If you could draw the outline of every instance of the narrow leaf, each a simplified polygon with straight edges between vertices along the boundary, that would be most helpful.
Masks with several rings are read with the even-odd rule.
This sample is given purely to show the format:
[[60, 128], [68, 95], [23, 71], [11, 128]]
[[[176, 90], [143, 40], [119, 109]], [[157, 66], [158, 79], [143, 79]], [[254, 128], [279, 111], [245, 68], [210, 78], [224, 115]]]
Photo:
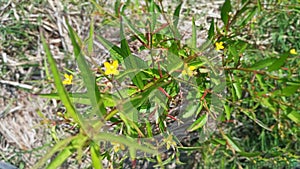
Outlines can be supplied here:
[[194, 131], [200, 128], [206, 124], [208, 118], [208, 114], [206, 114], [202, 116], [194, 122], [188, 130], [189, 132]]
[[291, 120], [298, 124], [300, 124], [300, 113], [294, 110], [295, 111], [293, 111], [287, 115]]
[[124, 27], [123, 19], [121, 17], [120, 28], [120, 36], [121, 46], [121, 50], [123, 58], [125, 58], [129, 56], [130, 54], [131, 56], [131, 53], [127, 40], [125, 36]]
[[[72, 103], [76, 103], [88, 105], [91, 105], [91, 102], [87, 94], [88, 93], [70, 93], [69, 96], [70, 100]], [[101, 95], [102, 96], [102, 100], [106, 108], [107, 107], [112, 107], [116, 105], [116, 104], [115, 100], [118, 99], [117, 97], [111, 94], [106, 93]], [[52, 93], [48, 94], [40, 94], [38, 95], [44, 98], [47, 98], [52, 99], [61, 100], [60, 96], [56, 93]]]
[[252, 70], [257, 70], [268, 67], [268, 66], [272, 65], [275, 60], [272, 58], [266, 58], [268, 59], [261, 60], [255, 63], [251, 66], [248, 68]]
[[93, 50], [94, 38], [94, 19], [92, 18], [90, 25], [89, 37], [87, 41], [88, 45], [88, 53], [89, 55], [93, 54]]
[[281, 94], [285, 96], [290, 96], [296, 93], [297, 93], [297, 91], [300, 87], [300, 85], [290, 85], [292, 86], [288, 86], [284, 88], [283, 87]]
[[89, 65], [88, 64], [85, 59], [83, 53], [82, 55], [81, 50], [77, 42], [76, 43], [75, 34], [76, 34], [71, 27], [68, 22], [67, 25], [69, 30], [69, 34], [72, 42], [73, 49], [77, 63], [80, 70], [81, 76], [87, 89], [87, 93], [91, 101], [94, 112], [98, 115], [101, 116], [105, 114], [106, 114], [106, 111], [101, 101], [100, 103], [101, 98], [100, 97], [100, 92], [96, 83], [95, 76], [92, 72]]
[[280, 69], [284, 64], [289, 55], [288, 53], [284, 53], [286, 54], [282, 54], [279, 59], [276, 60], [268, 69], [268, 71], [272, 71]]
[[245, 152], [241, 151], [243, 152], [239, 152], [239, 154], [245, 157], [255, 157], [261, 155], [261, 152]]
[[41, 37], [41, 39], [43, 44], [43, 48], [44, 48], [48, 61], [50, 65], [50, 68], [52, 72], [54, 79], [54, 83], [57, 89], [58, 94], [61, 99], [62, 103], [63, 103], [67, 110], [68, 115], [70, 116], [77, 122], [81, 125], [82, 125], [82, 121], [81, 121], [79, 116], [74, 107], [64, 87], [60, 78], [60, 74], [56, 65], [57, 65], [44, 38], [42, 34]]
[[225, 0], [225, 1], [221, 9], [221, 19], [226, 26], [228, 24], [229, 16], [229, 12], [231, 12], [231, 4], [230, 0]]
[[44, 157], [37, 162], [32, 168], [33, 169], [38, 169], [42, 167], [48, 160], [49, 159], [57, 152], [63, 149], [74, 139], [76, 139], [77, 136], [73, 136], [75, 137], [70, 137], [56, 143], [54, 147], [53, 147], [46, 153]]
[[124, 63], [126, 67], [126, 69], [131, 69], [136, 70], [135, 72], [131, 73], [129, 73], [129, 75], [132, 81], [139, 89], [143, 89], [144, 88], [144, 84], [143, 79], [145, 79], [146, 75], [145, 74], [142, 70], [147, 69], [148, 67], [148, 65], [140, 58], [134, 55], [130, 55], [130, 56], [125, 59], [127, 60], [124, 60]]
[[241, 84], [236, 82], [232, 84], [234, 85], [233, 86], [235, 90], [236, 96], [237, 94], [238, 99], [241, 99], [242, 95], [242, 91]]
[[236, 142], [229, 136], [225, 134], [223, 134], [224, 140], [225, 138], [229, 146], [235, 150], [237, 152], [242, 152], [242, 148], [241, 150], [240, 146], [238, 146]]
[[74, 153], [74, 148], [67, 146], [69, 147], [64, 148], [51, 162], [47, 167], [47, 169], [56, 169], [64, 163], [64, 161]]
[[97, 38], [104, 47], [108, 50], [109, 50], [110, 54], [113, 59], [114, 60], [118, 60], [120, 62], [124, 61], [123, 60], [122, 52], [121, 48], [120, 48], [107, 40], [101, 36], [97, 36]]
[[120, 2], [120, 0], [116, 0], [114, 6], [115, 13], [117, 17], [120, 16], [121, 0]]
[[208, 40], [210, 40], [214, 37], [215, 33], [214, 19], [215, 18], [212, 18], [209, 30], [208, 31]]
[[151, 0], [150, 7], [149, 12], [150, 10], [151, 19], [150, 28], [151, 34], [155, 29], [155, 28], [157, 20], [157, 14], [155, 13], [155, 9], [156, 5], [154, 1], [155, 0]]
[[179, 20], [180, 12], [182, 5], [182, 1], [176, 8], [173, 15], [173, 25], [176, 29], [177, 28]]
[[92, 164], [94, 168], [95, 169], [101, 169], [103, 168], [102, 163], [102, 161], [100, 157], [100, 149], [98, 145], [93, 142], [91, 144], [90, 150], [91, 154]]

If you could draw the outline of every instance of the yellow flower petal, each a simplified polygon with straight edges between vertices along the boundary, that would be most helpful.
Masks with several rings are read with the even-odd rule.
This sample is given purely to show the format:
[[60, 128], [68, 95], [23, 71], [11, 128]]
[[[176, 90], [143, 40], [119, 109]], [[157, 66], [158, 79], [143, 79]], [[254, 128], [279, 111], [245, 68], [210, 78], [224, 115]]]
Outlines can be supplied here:
[[107, 70], [110, 66], [110, 63], [108, 62], [104, 62], [104, 65]]
[[105, 71], [105, 75], [110, 75], [110, 74], [114, 75], [118, 75], [119, 73], [118, 69], [117, 71], [118, 67], [118, 62], [116, 59], [112, 64], [108, 62], [105, 62], [104, 65], [106, 70]]
[[216, 47], [216, 50], [219, 50], [224, 49], [223, 42], [217, 42], [215, 43]]
[[295, 49], [294, 48], [290, 50], [290, 54], [296, 55], [297, 53]]
[[112, 65], [117, 68], [118, 66], [118, 60], [113, 61], [113, 64]]
[[189, 70], [193, 71], [194, 70], [197, 68], [194, 66], [189, 66]]
[[197, 69], [196, 68], [195, 66], [189, 66], [189, 68], [187, 64], [184, 64], [184, 70], [182, 72], [183, 75], [193, 76], [194, 74], [193, 70]]
[[73, 75], [64, 74], [65, 79], [64, 80], [62, 83], [65, 85], [69, 85], [72, 84]]

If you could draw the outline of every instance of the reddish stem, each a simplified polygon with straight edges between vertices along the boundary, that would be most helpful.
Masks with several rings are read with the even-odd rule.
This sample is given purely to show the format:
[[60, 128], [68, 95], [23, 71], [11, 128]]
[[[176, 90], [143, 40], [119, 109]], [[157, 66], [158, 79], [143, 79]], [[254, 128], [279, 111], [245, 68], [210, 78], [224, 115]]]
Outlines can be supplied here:
[[159, 90], [170, 99], [172, 98], [162, 87], [158, 87]]

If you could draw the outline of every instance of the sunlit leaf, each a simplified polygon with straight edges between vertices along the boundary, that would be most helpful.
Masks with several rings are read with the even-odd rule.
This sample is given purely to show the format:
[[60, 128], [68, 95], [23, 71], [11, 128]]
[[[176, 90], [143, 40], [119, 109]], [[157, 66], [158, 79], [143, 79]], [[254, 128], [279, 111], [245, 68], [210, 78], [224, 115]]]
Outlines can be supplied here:
[[101, 97], [100, 92], [96, 83], [96, 79], [95, 76], [91, 70], [89, 65], [84, 57], [84, 56], [81, 51], [81, 49], [76, 40], [75, 37], [76, 34], [71, 26], [67, 23], [68, 29], [69, 29], [69, 33], [72, 43], [73, 49], [78, 66], [80, 70], [81, 76], [87, 89], [87, 93], [90, 99], [95, 113], [100, 116], [106, 114], [106, 110], [104, 107], [104, 106], [100, 100], [101, 100], [100, 95]]
[[225, 0], [225, 1], [222, 7], [221, 8], [221, 18], [224, 24], [226, 25], [228, 24], [229, 16], [229, 12], [231, 12], [231, 8], [232, 9], [230, 0]]
[[282, 90], [281, 94], [285, 96], [290, 96], [296, 93], [297, 91], [300, 87], [300, 85], [289, 85], [291, 86], [284, 87]]
[[100, 149], [98, 145], [93, 142], [92, 142], [90, 146], [90, 150], [91, 154], [92, 164], [94, 168], [95, 169], [100, 169], [104, 168], [102, 166], [102, 161], [100, 155]]
[[224, 139], [226, 139], [228, 145], [232, 148], [237, 152], [242, 152], [242, 149], [240, 147], [229, 135], [223, 134]]
[[208, 119], [208, 114], [204, 114], [206, 115], [203, 115], [198, 119], [189, 127], [188, 131], [194, 131], [204, 126], [206, 123]]
[[41, 36], [42, 41], [45, 52], [54, 78], [54, 81], [58, 94], [67, 110], [67, 113], [77, 122], [81, 125], [82, 125], [82, 121], [80, 118], [80, 116], [76, 111], [73, 104], [72, 103], [68, 94], [64, 87], [60, 78], [60, 74], [56, 65], [57, 65], [44, 38], [45, 37]]
[[298, 124], [300, 124], [300, 113], [296, 111], [293, 111], [287, 115], [291, 120]]

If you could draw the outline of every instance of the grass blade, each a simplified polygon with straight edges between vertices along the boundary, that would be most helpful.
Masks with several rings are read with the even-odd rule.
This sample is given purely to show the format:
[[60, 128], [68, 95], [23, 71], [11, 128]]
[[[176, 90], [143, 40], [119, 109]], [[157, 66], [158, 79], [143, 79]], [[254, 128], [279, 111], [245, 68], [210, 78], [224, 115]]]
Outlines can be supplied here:
[[47, 169], [56, 169], [63, 164], [64, 161], [66, 161], [66, 159], [74, 153], [74, 148], [73, 148], [69, 146], [65, 148], [54, 158], [56, 159], [52, 160], [50, 164], [49, 165], [48, 167], [47, 165]]
[[100, 156], [100, 149], [98, 145], [93, 142], [92, 141], [90, 149], [92, 161], [92, 165], [94, 168], [95, 169], [101, 169], [103, 168], [102, 163]]
[[76, 111], [64, 87], [60, 78], [60, 74], [56, 65], [56, 63], [45, 40], [42, 34], [41, 37], [44, 49], [53, 75], [54, 81], [58, 94], [61, 99], [62, 103], [63, 103], [67, 110], [68, 115], [74, 119], [75, 121], [81, 125], [82, 125], [82, 121], [81, 121], [80, 117]]
[[85, 56], [81, 53], [81, 49], [77, 42], [75, 38], [76, 37], [75, 34], [76, 34], [71, 27], [68, 22], [67, 24], [69, 31], [69, 33], [72, 43], [75, 56], [77, 62], [81, 73], [81, 78], [82, 76], [85, 85], [87, 89], [87, 93], [91, 101], [94, 112], [100, 116], [106, 114], [105, 108], [101, 100], [100, 96], [100, 92], [96, 83], [96, 79], [84, 57]]
[[32, 168], [33, 169], [37, 169], [42, 167], [47, 161], [49, 159], [57, 152], [62, 149], [66, 147], [72, 140], [76, 138], [77, 137], [71, 137], [67, 138], [59, 142], [57, 142], [55, 146], [47, 152], [45, 156], [36, 163]]

